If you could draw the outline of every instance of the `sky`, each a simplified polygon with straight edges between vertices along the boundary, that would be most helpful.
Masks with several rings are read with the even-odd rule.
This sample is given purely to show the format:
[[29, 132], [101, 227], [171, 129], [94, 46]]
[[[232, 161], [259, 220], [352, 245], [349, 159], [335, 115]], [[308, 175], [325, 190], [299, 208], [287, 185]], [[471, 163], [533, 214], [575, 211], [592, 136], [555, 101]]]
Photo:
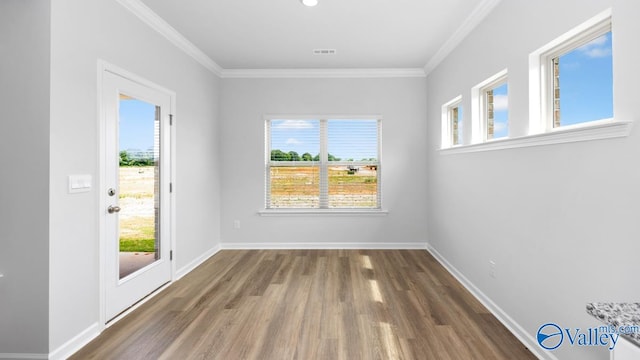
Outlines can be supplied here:
[[508, 135], [508, 83], [505, 83], [493, 89], [494, 113], [494, 131], [493, 138], [495, 139], [509, 136]]
[[561, 125], [567, 125], [589, 121], [604, 119], [613, 117], [612, 77], [612, 48], [611, 44], [612, 36], [610, 32], [560, 57], [560, 97]]
[[[336, 120], [328, 120], [327, 130], [328, 146], [328, 152], [338, 158], [345, 160], [350, 159], [357, 160], [377, 158], [377, 120]], [[301, 155], [307, 152], [313, 156], [319, 154], [320, 144], [320, 122], [316, 120], [271, 120], [271, 150], [279, 149], [284, 152], [294, 151]]]
[[138, 150], [145, 151], [149, 149], [153, 149], [154, 143], [154, 132], [155, 110], [155, 105], [136, 99], [124, 99], [120, 100], [119, 119], [119, 146], [120, 150]]

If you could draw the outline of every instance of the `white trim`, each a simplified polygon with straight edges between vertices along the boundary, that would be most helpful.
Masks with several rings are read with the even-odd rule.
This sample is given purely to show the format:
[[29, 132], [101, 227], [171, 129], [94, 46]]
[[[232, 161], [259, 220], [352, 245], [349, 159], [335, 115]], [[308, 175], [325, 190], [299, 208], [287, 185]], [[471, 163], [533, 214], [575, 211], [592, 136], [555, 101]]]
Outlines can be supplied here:
[[81, 332], [70, 340], [65, 343], [49, 354], [48, 359], [53, 360], [61, 360], [65, 359], [69, 357], [86, 345], [98, 336], [100, 332], [101, 327], [99, 323], [94, 323], [86, 329]]
[[449, 39], [448, 38], [435, 54], [424, 67], [424, 71], [427, 75], [437, 67], [471, 32], [484, 20], [495, 7], [499, 4], [501, 0], [484, 0], [474, 8], [474, 9], [471, 13], [457, 29]]
[[[583, 45], [585, 41], [600, 34], [611, 31], [612, 23], [612, 10], [609, 8], [551, 41], [529, 55], [529, 134], [532, 135], [557, 130], [553, 128], [553, 102], [551, 85], [553, 69], [549, 69], [549, 64], [552, 59], [568, 51]], [[592, 124], [592, 120], [583, 124]]]
[[429, 244], [427, 244], [427, 251], [432, 254], [437, 261], [452, 275], [483, 305], [524, 345], [537, 357], [540, 359], [559, 360], [550, 352], [541, 352], [536, 340], [521, 326], [502, 309], [495, 303], [449, 262], [434, 248]]
[[263, 210], [259, 210], [258, 213], [261, 216], [315, 216], [384, 216], [388, 215], [389, 211], [384, 209], [308, 209], [267, 209]]
[[[460, 107], [462, 103], [462, 95], [458, 95], [458, 96], [442, 105], [441, 112], [441, 148], [448, 148], [461, 145], [462, 144], [453, 145], [453, 131], [451, 118], [450, 114], [452, 109], [456, 107]], [[458, 127], [462, 119], [458, 118]]]
[[[496, 140], [505, 139], [505, 137], [496, 139], [487, 139], [487, 122], [486, 99], [486, 92], [491, 89], [506, 83], [508, 87], [508, 69], [503, 69], [475, 86], [471, 89], [472, 111], [471, 116], [472, 120], [471, 139], [471, 143], [474, 144], [496, 141]], [[510, 122], [508, 118], [506, 122]]]
[[[106, 61], [98, 58], [98, 67], [99, 71], [106, 71], [124, 78], [141, 85], [155, 89], [162, 92], [168, 93], [173, 99], [176, 95], [176, 92], [169, 89], [158, 84], [148, 80], [134, 73], [117, 66]], [[102, 73], [100, 73], [100, 80], [102, 83]]]
[[[202, 255], [193, 260], [189, 263], [178, 270], [175, 276], [175, 281], [180, 279], [189, 273], [202, 264], [221, 250], [221, 245], [216, 245], [216, 246], [202, 254]], [[175, 257], [174, 260], [175, 263]]]
[[219, 76], [222, 74], [223, 69], [214, 61], [201, 50], [188, 40], [174, 28], [142, 2], [139, 0], [115, 0], [119, 3], [151, 28], [166, 38], [169, 42], [173, 44], [189, 56], [213, 73]]
[[47, 354], [25, 353], [0, 353], [0, 359], [9, 359], [13, 360], [22, 359], [48, 359], [48, 355]]
[[426, 76], [424, 69], [418, 68], [375, 68], [369, 69], [362, 68], [358, 69], [222, 69], [220, 76], [222, 78], [425, 78]]
[[418, 249], [422, 250], [427, 249], [426, 243], [422, 242], [388, 243], [355, 243], [318, 242], [314, 243], [222, 243], [220, 247], [224, 250], [343, 250], [351, 250], [355, 249], [372, 250], [403, 250]]
[[609, 119], [596, 122], [587, 123], [587, 126], [581, 126], [562, 128], [550, 132], [513, 138], [506, 138], [494, 140], [489, 142], [467, 145], [444, 149], [440, 149], [440, 154], [444, 155], [508, 149], [568, 143], [616, 138], [626, 137], [630, 134], [634, 121], [615, 121]]

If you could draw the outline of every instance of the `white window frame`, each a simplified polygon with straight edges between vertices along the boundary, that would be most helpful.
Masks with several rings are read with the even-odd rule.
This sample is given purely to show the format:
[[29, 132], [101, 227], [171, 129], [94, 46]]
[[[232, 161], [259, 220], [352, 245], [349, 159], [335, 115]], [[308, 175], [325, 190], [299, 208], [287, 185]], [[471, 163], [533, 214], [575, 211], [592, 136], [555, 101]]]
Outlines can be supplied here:
[[[452, 147], [461, 146], [464, 144], [464, 134], [460, 144], [454, 144], [454, 132], [453, 125], [452, 110], [457, 107], [460, 108], [462, 107], [462, 95], [460, 95], [449, 101], [442, 106], [442, 111], [441, 116], [442, 120], [441, 127], [442, 134], [441, 143], [441, 148], [448, 148]], [[460, 124], [462, 123], [463, 119], [459, 117], [458, 120], [458, 129], [460, 129]]]
[[490, 142], [503, 140], [509, 138], [509, 134], [505, 137], [488, 139], [487, 128], [487, 123], [486, 92], [508, 82], [508, 69], [504, 69], [484, 81], [473, 87], [471, 92], [472, 104], [472, 144]]
[[[320, 215], [387, 215], [389, 210], [382, 209], [382, 115], [377, 115], [264, 115], [265, 133], [265, 208], [258, 211], [261, 216]], [[271, 120], [312, 120], [320, 122], [320, 160], [319, 164], [320, 172], [320, 208], [268, 208], [270, 185], [270, 167], [276, 163], [271, 161], [270, 155], [271, 151], [271, 135], [270, 124]], [[351, 162], [337, 161], [323, 161], [329, 157], [327, 131], [329, 120], [377, 120], [378, 128], [377, 180], [377, 208], [328, 208], [328, 166], [333, 165], [353, 164], [358, 165], [366, 165], [370, 162], [355, 161]]]
[[612, 17], [611, 9], [608, 9], [567, 32], [529, 55], [529, 72], [530, 76], [529, 83], [530, 88], [529, 135], [587, 127], [597, 126], [613, 122], [613, 118], [582, 122], [577, 124], [554, 127], [553, 84], [553, 71], [552, 60], [567, 53], [612, 30]]

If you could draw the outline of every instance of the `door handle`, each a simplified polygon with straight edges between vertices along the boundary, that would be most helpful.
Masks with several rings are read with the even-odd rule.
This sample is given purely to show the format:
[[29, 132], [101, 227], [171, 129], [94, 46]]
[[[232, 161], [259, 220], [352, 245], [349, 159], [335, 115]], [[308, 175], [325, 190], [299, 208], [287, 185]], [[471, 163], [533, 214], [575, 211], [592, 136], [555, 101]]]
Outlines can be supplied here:
[[109, 214], [117, 213], [120, 212], [121, 208], [118, 206], [109, 206], [107, 210]]

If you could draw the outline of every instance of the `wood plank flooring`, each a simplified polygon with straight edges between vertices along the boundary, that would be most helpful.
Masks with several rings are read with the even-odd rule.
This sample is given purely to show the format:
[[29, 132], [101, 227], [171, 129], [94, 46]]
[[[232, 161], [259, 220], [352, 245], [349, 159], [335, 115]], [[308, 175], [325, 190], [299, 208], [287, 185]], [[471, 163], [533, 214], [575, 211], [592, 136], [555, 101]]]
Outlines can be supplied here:
[[428, 252], [420, 250], [252, 250], [248, 251], [221, 251], [199, 267], [105, 331], [97, 338], [70, 359], [385, 359], [536, 359], [533, 355], [440, 265]]

